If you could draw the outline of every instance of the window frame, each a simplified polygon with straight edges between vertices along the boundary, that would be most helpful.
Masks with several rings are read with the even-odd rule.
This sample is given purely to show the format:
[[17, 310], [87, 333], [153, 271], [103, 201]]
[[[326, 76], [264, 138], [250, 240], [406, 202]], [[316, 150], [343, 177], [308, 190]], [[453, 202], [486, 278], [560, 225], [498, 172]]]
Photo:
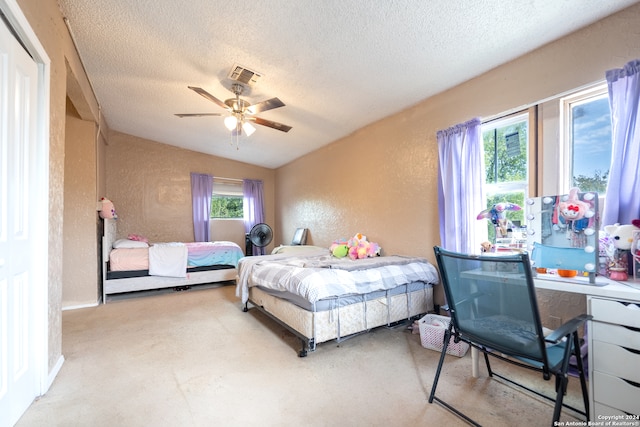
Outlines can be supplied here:
[[[244, 198], [243, 189], [243, 181], [238, 179], [214, 177], [213, 180], [212, 201], [216, 198], [225, 197]], [[212, 216], [210, 211], [210, 220], [244, 220], [243, 216], [237, 217], [218, 217]]]
[[[481, 135], [490, 130], [505, 126], [520, 121], [524, 118], [528, 121], [527, 132], [527, 177], [524, 186], [525, 199], [537, 194], [538, 172], [537, 168], [538, 162], [538, 141], [537, 137], [538, 133], [537, 107], [533, 106], [525, 109], [493, 118], [482, 123], [481, 128]], [[485, 183], [485, 195], [498, 193], [511, 192], [522, 189], [522, 181], [517, 182], [495, 183]]]
[[[606, 81], [591, 86], [587, 88], [577, 89], [569, 94], [559, 98], [559, 166], [558, 170], [559, 194], [568, 194], [573, 185], [573, 127], [572, 106], [586, 103], [587, 101], [594, 100], [604, 97], [608, 97], [608, 86]], [[599, 196], [604, 198], [604, 193]]]
[[[537, 168], [538, 162], [538, 122], [537, 105], [493, 118], [482, 123], [481, 130], [481, 137], [484, 142], [484, 133], [498, 128], [506, 127], [511, 124], [523, 121], [527, 121], [527, 140], [525, 146], [527, 157], [527, 175], [526, 180], [496, 183], [491, 183], [483, 182], [484, 189], [485, 203], [488, 204], [491, 197], [495, 195], [509, 193], [514, 193], [522, 191], [525, 201], [537, 193], [537, 186], [539, 175]], [[489, 230], [491, 227], [491, 223], [487, 223], [487, 228], [488, 238], [496, 239]]]

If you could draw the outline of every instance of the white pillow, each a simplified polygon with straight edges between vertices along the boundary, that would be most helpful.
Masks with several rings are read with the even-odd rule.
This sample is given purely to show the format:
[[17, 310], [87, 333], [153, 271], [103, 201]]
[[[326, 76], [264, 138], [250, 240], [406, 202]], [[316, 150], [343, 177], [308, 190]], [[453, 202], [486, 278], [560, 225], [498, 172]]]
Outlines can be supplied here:
[[148, 243], [144, 242], [127, 239], [118, 239], [120, 240], [116, 240], [113, 244], [113, 249], [124, 248], [145, 248], [149, 247]]

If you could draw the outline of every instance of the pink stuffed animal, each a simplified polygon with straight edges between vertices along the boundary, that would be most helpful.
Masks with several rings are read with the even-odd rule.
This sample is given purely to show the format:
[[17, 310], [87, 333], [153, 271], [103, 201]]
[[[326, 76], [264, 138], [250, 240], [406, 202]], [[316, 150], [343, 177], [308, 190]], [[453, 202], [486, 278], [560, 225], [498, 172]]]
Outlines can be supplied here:
[[338, 258], [346, 256], [353, 260], [366, 258], [369, 257], [380, 256], [381, 247], [376, 243], [368, 242], [366, 237], [360, 233], [358, 233], [348, 240], [343, 240], [339, 239], [333, 242], [329, 249], [333, 255]]
[[110, 218], [117, 219], [118, 217], [113, 204], [110, 200], [103, 197], [102, 199], [101, 197], [101, 202], [102, 206], [99, 214], [101, 218]]
[[578, 199], [579, 189], [575, 187], [570, 190], [567, 201], [561, 201], [558, 205], [558, 211], [560, 216], [566, 221], [572, 221], [579, 220], [585, 217], [590, 210], [590, 205]]

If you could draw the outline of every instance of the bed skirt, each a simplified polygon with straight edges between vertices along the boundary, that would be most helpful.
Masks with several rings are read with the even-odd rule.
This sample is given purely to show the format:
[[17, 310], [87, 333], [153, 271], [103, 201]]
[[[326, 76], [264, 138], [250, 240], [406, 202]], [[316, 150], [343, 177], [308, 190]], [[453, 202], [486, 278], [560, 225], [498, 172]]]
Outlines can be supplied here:
[[107, 303], [108, 295], [129, 292], [133, 292], [146, 290], [188, 286], [229, 281], [235, 281], [237, 270], [234, 268], [226, 268], [204, 271], [198, 271], [190, 273], [185, 278], [154, 276], [148, 276], [127, 278], [108, 280], [103, 276], [103, 303]]
[[317, 344], [332, 340], [340, 340], [354, 334], [366, 331], [384, 325], [388, 325], [424, 314], [434, 310], [432, 285], [420, 282], [411, 284], [392, 291], [378, 293], [374, 296], [348, 305], [341, 305], [337, 300], [333, 308], [320, 311], [306, 310], [291, 302], [268, 293], [264, 290], [257, 287], [250, 287], [249, 292], [249, 302], [286, 327], [299, 337], [304, 344], [299, 356], [306, 356], [307, 351], [314, 351]]

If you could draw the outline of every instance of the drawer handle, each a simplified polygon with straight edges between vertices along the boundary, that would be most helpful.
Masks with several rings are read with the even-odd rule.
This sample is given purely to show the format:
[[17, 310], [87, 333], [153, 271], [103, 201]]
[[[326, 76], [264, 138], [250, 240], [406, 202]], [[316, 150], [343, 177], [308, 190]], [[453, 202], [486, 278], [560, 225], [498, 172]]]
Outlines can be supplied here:
[[640, 354], [640, 350], [633, 349], [622, 346], [620, 347], [623, 348], [625, 350], [634, 354]]
[[637, 388], [640, 388], [640, 383], [639, 383], [629, 380], [623, 378], [619, 378], [624, 381], [630, 385]]
[[637, 306], [634, 308], [640, 308], [640, 304], [632, 303], [631, 302], [617, 301], [627, 307], [632, 306]]

